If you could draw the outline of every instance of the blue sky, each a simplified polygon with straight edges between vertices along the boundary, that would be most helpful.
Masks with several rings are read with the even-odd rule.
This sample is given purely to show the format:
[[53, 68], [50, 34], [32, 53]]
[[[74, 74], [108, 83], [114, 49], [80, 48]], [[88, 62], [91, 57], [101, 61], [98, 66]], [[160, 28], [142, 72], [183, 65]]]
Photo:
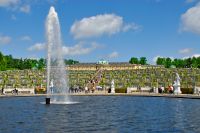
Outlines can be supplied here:
[[50, 6], [54, 6], [58, 14], [61, 26], [63, 43], [63, 53], [66, 58], [70, 58], [84, 62], [95, 62], [101, 59], [105, 59], [111, 61], [126, 62], [132, 57], [147, 57], [149, 63], [153, 64], [156, 57], [161, 57], [182, 58], [196, 56], [200, 56], [200, 0], [43, 0], [42, 2], [39, 0], [0, 0], [0, 51], [7, 55], [10, 54], [18, 58], [35, 58], [46, 57], [45, 42], [45, 20], [49, 10]]

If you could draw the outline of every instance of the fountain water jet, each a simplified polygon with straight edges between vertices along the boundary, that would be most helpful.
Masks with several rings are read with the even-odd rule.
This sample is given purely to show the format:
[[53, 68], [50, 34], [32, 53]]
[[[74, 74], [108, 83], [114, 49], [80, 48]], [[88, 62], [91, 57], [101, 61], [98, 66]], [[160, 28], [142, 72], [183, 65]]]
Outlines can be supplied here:
[[[58, 16], [54, 8], [55, 7], [51, 7], [49, 11], [49, 13], [46, 20], [46, 29], [47, 49], [47, 93], [46, 104], [55, 103], [70, 103], [70, 100], [67, 94], [68, 92], [68, 78], [67, 73], [64, 62], [62, 52], [62, 47], [61, 34], [59, 21]], [[51, 98], [51, 103], [50, 101]], [[53, 87], [52, 85], [53, 83]]]

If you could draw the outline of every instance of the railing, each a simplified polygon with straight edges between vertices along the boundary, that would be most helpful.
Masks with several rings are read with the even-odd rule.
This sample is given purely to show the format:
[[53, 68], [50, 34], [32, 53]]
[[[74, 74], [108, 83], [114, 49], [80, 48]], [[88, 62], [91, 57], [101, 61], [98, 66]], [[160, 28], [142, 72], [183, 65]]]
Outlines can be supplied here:
[[[87, 88], [90, 88], [88, 89], [94, 91], [95, 87], [96, 87], [101, 79], [102, 71], [104, 70], [98, 69], [97, 71], [93, 76], [88, 82], [86, 85]], [[97, 76], [98, 76], [98, 77], [97, 78]]]

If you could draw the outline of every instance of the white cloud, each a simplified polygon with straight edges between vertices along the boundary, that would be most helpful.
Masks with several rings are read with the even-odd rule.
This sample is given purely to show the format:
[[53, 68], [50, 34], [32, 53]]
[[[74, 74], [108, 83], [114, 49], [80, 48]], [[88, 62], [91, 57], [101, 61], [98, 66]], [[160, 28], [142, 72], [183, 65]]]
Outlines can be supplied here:
[[107, 58], [117, 58], [119, 55], [119, 53], [115, 51], [113, 52], [107, 56], [109, 57]]
[[184, 49], [179, 50], [179, 53], [182, 54], [189, 54], [194, 50], [190, 48], [186, 48]]
[[[99, 44], [95, 42], [89, 43], [83, 42], [79, 42], [79, 43], [75, 45], [70, 47], [66, 46], [64, 46], [62, 47], [62, 51], [63, 55], [71, 56], [75, 56], [84, 55], [88, 54], [100, 47], [100, 44]], [[37, 43], [28, 48], [28, 51], [41, 51], [45, 49], [46, 48], [46, 44], [44, 43]]]
[[10, 38], [12, 37], [0, 35], [0, 44], [6, 44], [10, 43], [12, 39]]
[[71, 32], [74, 36], [76, 38], [87, 38], [95, 36], [100, 36], [104, 34], [106, 34], [111, 35], [116, 33], [120, 31], [120, 27], [121, 28], [123, 24], [123, 20], [122, 17], [117, 16], [114, 14], [105, 14], [103, 15], [99, 15], [87, 18], [83, 18], [82, 20], [78, 21], [77, 21], [73, 24], [71, 28]]
[[26, 35], [24, 37], [23, 35], [20, 39], [20, 40], [25, 41], [31, 41], [32, 40], [30, 36]]
[[20, 7], [20, 11], [25, 13], [29, 13], [30, 11], [30, 5], [24, 5]]
[[46, 47], [45, 43], [37, 43], [28, 48], [28, 51], [40, 51], [45, 49]]
[[135, 31], [141, 29], [141, 26], [134, 23], [129, 23], [131, 24], [127, 24], [123, 26], [122, 30], [123, 32], [127, 32], [127, 31], [131, 30]]
[[21, 0], [0, 0], [0, 7], [9, 7], [17, 5], [20, 1]]
[[[29, 13], [31, 9], [30, 3], [31, 4], [33, 4], [37, 2], [37, 0], [33, 1], [29, 1], [17, 0], [0, 0], [0, 7], [11, 9], [11, 11], [19, 11], [25, 13]], [[15, 16], [13, 15], [12, 14], [11, 19], [15, 20]], [[24, 4], [25, 3], [27, 4]]]
[[72, 35], [73, 35], [75, 39], [88, 38], [92, 37], [96, 37], [104, 35], [112, 35], [120, 32], [121, 31], [136, 30], [140, 27], [133, 23], [131, 24], [124, 24], [123, 18], [114, 14], [104, 14], [102, 15], [98, 15], [86, 18], [81, 19], [80, 21], [76, 21], [71, 27], [70, 31]]
[[88, 54], [97, 49], [100, 45], [94, 42], [93, 42], [87, 47], [83, 46], [85, 45], [85, 42], [79, 42], [79, 43], [71, 47], [63, 46], [63, 54], [66, 55], [71, 56], [84, 55]]
[[200, 22], [199, 24], [200, 20], [200, 3], [198, 3], [198, 4], [191, 8], [186, 11], [181, 17], [181, 31], [188, 31], [200, 34]]

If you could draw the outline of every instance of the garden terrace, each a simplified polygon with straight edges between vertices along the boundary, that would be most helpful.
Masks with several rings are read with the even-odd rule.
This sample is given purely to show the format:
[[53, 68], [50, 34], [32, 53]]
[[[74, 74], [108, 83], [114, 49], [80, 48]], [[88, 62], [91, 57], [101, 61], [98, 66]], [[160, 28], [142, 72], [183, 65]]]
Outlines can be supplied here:
[[[149, 66], [142, 66], [142, 69], [131, 69], [127, 67], [133, 67], [128, 64], [118, 65], [114, 66], [114, 64], [108, 64], [111, 66], [107, 67], [102, 66], [96, 68], [96, 64], [89, 64], [90, 67], [95, 67], [95, 70], [91, 69], [84, 70], [89, 65], [82, 66], [84, 69], [80, 69], [68, 70], [69, 85], [70, 87], [77, 86], [84, 87], [93, 79], [98, 79], [100, 80], [98, 85], [106, 87], [110, 87], [110, 83], [112, 79], [114, 79], [116, 88], [139, 87], [137, 86], [144, 87], [158, 87], [162, 86], [166, 88], [170, 85], [172, 85], [175, 78], [175, 73], [178, 72], [180, 76], [181, 80], [181, 88], [194, 88], [194, 86], [200, 86], [200, 69], [189, 69], [184, 68], [178, 69], [172, 68], [168, 68]], [[0, 71], [0, 88], [15, 88], [13, 87], [22, 88], [28, 88], [35, 87], [33, 88], [41, 87], [46, 88], [46, 70], [13, 70], [11, 71]], [[99, 78], [99, 75], [94, 75], [99, 71], [97, 70], [101, 70], [101, 78]], [[80, 64], [75, 66], [81, 67]], [[112, 65], [112, 71], [110, 68]]]

